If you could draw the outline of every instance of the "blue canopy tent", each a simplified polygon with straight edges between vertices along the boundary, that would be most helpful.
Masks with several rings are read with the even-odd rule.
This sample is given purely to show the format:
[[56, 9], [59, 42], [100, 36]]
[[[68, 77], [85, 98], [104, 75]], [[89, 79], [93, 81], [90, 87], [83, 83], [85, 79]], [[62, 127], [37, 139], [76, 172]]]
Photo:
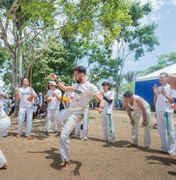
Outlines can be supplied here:
[[158, 78], [160, 73], [162, 72], [166, 72], [171, 75], [176, 75], [176, 64], [174, 64], [172, 65], [167, 67], [152, 73], [144, 76], [142, 77], [137, 78], [135, 84], [135, 94], [140, 96], [144, 98], [150, 105], [153, 111], [154, 107], [154, 98], [153, 100], [154, 95], [152, 87], [154, 86], [154, 84], [160, 85]]

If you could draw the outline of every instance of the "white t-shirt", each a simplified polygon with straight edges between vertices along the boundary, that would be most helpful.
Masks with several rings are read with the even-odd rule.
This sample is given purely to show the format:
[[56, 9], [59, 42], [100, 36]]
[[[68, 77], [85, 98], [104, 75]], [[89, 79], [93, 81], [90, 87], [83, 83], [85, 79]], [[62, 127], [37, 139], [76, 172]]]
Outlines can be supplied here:
[[68, 111], [72, 112], [70, 113], [79, 114], [83, 114], [91, 98], [95, 95], [99, 94], [99, 92], [98, 88], [94, 86], [94, 85], [87, 81], [83, 84], [76, 84], [72, 87], [75, 89], [74, 94], [73, 100], [70, 103], [70, 107], [69, 105]]
[[103, 112], [107, 114], [112, 114], [114, 106], [114, 93], [113, 91], [109, 91], [105, 93], [104, 92], [104, 97], [105, 95], [108, 99], [113, 100], [113, 101], [110, 105], [105, 99], [105, 101], [104, 111]]
[[19, 95], [21, 96], [20, 101], [20, 107], [25, 108], [33, 108], [33, 103], [30, 101], [28, 101], [28, 97], [32, 95], [36, 95], [36, 94], [33, 88], [27, 87], [28, 88], [22, 87], [19, 89]]
[[[163, 86], [159, 86], [161, 87], [158, 87], [157, 94], [156, 107], [156, 111], [159, 112], [166, 112], [173, 113], [173, 109], [171, 107], [172, 104], [169, 102], [168, 101], [162, 94], [161, 91], [163, 87]], [[164, 86], [164, 90], [167, 95], [172, 98], [175, 98], [176, 96], [176, 90], [172, 89], [171, 88], [169, 84], [165, 85], [167, 86]]]
[[47, 96], [52, 98], [52, 99], [48, 104], [48, 110], [52, 110], [53, 109], [57, 110], [60, 109], [60, 100], [59, 100], [54, 96], [52, 96], [53, 94], [54, 93], [59, 96], [61, 97], [62, 95], [61, 91], [58, 89], [53, 90], [55, 91], [51, 90], [48, 90], [47, 95]]

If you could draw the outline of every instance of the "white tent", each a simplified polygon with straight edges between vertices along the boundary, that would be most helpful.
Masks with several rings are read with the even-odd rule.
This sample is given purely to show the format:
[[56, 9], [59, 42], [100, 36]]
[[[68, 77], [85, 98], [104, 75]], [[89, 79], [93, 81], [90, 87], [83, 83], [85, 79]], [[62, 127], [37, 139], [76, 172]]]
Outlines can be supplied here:
[[160, 73], [165, 72], [166, 72], [171, 75], [176, 75], [176, 64], [174, 64], [172, 65], [157, 71], [149, 74], [142, 77], [137, 78], [136, 80], [137, 82], [141, 81], [145, 81], [158, 79]]

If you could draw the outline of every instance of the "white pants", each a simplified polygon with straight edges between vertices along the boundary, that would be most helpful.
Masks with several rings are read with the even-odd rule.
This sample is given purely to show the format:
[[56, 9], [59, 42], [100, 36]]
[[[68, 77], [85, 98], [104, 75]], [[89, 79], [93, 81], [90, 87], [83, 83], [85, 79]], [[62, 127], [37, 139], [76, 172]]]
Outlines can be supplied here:
[[[0, 137], [3, 136], [4, 136], [4, 135], [7, 131], [10, 126], [11, 126], [11, 122], [9, 118], [10, 117], [2, 117], [4, 118], [0, 118]], [[7, 161], [2, 151], [0, 149], [0, 168], [7, 164]]]
[[26, 131], [25, 136], [30, 136], [31, 134], [32, 126], [33, 112], [33, 108], [24, 108], [20, 107], [18, 117], [18, 133], [19, 135], [23, 135], [23, 128], [25, 117], [27, 114], [26, 125]]
[[82, 121], [78, 122], [75, 128], [75, 135], [76, 137], [80, 137], [80, 130], [82, 122], [83, 124], [83, 133], [82, 138], [85, 139], [88, 137], [88, 109], [86, 109], [86, 111], [84, 113], [83, 123]]
[[175, 154], [176, 152], [176, 140], [174, 124], [173, 117], [173, 113], [168, 113], [168, 121], [167, 123], [166, 116], [166, 112], [156, 112], [157, 121], [158, 125], [158, 129], [161, 140], [161, 150], [165, 152], [168, 152], [170, 154]]
[[115, 143], [115, 130], [113, 121], [112, 114], [107, 114], [102, 112], [101, 115], [102, 124], [103, 130], [103, 138], [105, 141], [109, 141], [113, 143]]
[[71, 133], [74, 129], [76, 125], [80, 120], [81, 122], [81, 117], [80, 115], [76, 115], [72, 114], [67, 110], [62, 110], [61, 112], [60, 110], [59, 117], [59, 121], [64, 121], [66, 118], [66, 122], [61, 132], [60, 143], [60, 147], [61, 157], [63, 161], [64, 162], [68, 162], [70, 159], [70, 139], [69, 137]]
[[9, 118], [10, 117], [5, 117], [1, 119], [0, 120], [0, 137], [3, 136], [7, 136], [8, 133], [7, 132], [8, 128], [11, 126], [11, 122]]
[[1, 168], [7, 164], [7, 161], [2, 151], [0, 149], [0, 168]]
[[[139, 120], [142, 116], [142, 112], [140, 111], [133, 111], [132, 115], [134, 122], [135, 120], [135, 124], [136, 125], [132, 126], [131, 132], [132, 138], [132, 143], [137, 145], [138, 143], [138, 128]], [[148, 122], [147, 126], [144, 127], [144, 147], [150, 147], [151, 141], [151, 135], [150, 124], [150, 120], [151, 114], [150, 109], [148, 109], [146, 110], [147, 118], [147, 124]]]
[[47, 114], [46, 127], [46, 131], [49, 132], [50, 132], [51, 122], [52, 119], [54, 122], [54, 131], [58, 131], [58, 123], [57, 122], [59, 110], [48, 110]]

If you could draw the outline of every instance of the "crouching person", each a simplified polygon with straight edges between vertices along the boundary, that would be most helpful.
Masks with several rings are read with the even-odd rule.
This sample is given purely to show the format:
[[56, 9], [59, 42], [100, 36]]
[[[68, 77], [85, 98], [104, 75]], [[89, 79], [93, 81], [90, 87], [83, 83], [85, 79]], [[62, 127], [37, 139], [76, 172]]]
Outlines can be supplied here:
[[130, 145], [134, 146], [138, 145], [138, 124], [139, 120], [141, 117], [143, 118], [142, 127], [144, 127], [144, 146], [145, 148], [149, 148], [151, 143], [151, 139], [150, 122], [150, 115], [151, 113], [149, 104], [141, 97], [136, 95], [133, 95], [133, 93], [129, 91], [126, 91], [124, 95], [124, 104], [128, 115], [131, 121], [132, 128], [131, 130], [132, 140], [132, 144]]

